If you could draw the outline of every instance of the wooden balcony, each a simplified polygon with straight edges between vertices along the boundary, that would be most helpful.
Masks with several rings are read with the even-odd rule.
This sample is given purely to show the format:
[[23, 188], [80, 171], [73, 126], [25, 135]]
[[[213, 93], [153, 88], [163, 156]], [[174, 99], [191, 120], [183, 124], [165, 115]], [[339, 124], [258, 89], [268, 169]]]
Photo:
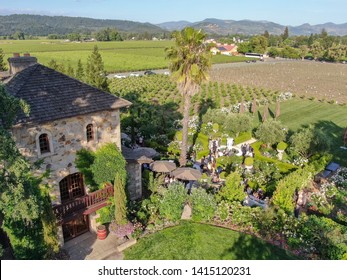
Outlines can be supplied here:
[[113, 195], [113, 186], [108, 184], [105, 188], [96, 191], [70, 201], [64, 202], [61, 204], [53, 206], [53, 211], [57, 219], [58, 223], [68, 222], [68, 221], [72, 220], [77, 216], [82, 214], [87, 215], [103, 207], [108, 206], [109, 202], [108, 198]]

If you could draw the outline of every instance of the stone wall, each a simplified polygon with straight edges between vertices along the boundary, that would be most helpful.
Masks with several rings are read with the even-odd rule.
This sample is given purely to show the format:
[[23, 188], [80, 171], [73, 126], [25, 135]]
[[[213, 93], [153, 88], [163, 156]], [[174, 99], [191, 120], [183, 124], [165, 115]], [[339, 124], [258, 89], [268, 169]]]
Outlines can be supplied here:
[[[120, 149], [121, 145], [119, 109], [112, 111], [104, 111], [86, 115], [59, 120], [35, 126], [27, 125], [20, 127], [13, 127], [12, 133], [20, 152], [33, 163], [39, 160], [43, 161], [39, 172], [43, 174], [46, 170], [50, 170], [50, 174], [47, 179], [47, 183], [52, 186], [52, 199], [56, 204], [61, 202], [60, 197], [59, 182], [68, 175], [78, 172], [75, 166], [76, 152], [83, 148], [94, 150], [106, 143], [115, 143]], [[49, 135], [52, 148], [50, 153], [40, 154], [38, 142], [38, 136], [45, 132]], [[86, 126], [91, 123], [94, 125], [94, 140], [87, 142], [86, 131]]]
[[127, 183], [128, 188], [128, 192], [130, 200], [134, 200], [139, 199], [142, 197], [142, 181], [141, 168], [141, 164], [136, 161], [128, 161], [126, 167], [127, 172], [128, 176], [128, 185]]

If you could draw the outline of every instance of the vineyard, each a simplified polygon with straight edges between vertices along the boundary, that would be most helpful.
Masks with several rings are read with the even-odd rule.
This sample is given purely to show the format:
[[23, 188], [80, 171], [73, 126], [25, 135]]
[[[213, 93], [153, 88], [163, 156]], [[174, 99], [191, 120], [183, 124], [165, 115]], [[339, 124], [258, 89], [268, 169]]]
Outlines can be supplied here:
[[[281, 113], [279, 120], [293, 132], [305, 125], [312, 124], [324, 125], [333, 136], [337, 147], [342, 145], [342, 136], [343, 129], [346, 125], [346, 106], [311, 100], [309, 98], [297, 97], [290, 93], [228, 83], [210, 81], [202, 86], [201, 91], [192, 97], [191, 116], [202, 116], [210, 108], [224, 108], [231, 112], [239, 112], [241, 103], [246, 113], [252, 111], [253, 100], [256, 100], [253, 117], [254, 127], [258, 126], [261, 121], [266, 103], [269, 110], [269, 117], [274, 117], [275, 108], [277, 100], [281, 101]], [[125, 98], [134, 103], [129, 112], [122, 114], [122, 131], [134, 136], [139, 134], [160, 144], [159, 150], [165, 151], [168, 145], [173, 139], [180, 126], [180, 121], [182, 117], [182, 99], [176, 85], [167, 75], [153, 75], [151, 76], [133, 77], [122, 79], [112, 79], [110, 87], [112, 93]], [[341, 150], [331, 151], [341, 162], [345, 162], [345, 152]]]
[[347, 70], [346, 65], [335, 63], [324, 63], [309, 61], [279, 61], [273, 60], [265, 63], [247, 64], [238, 64], [231, 67], [221, 67], [212, 71], [210, 75], [212, 80], [220, 83], [233, 81], [234, 83], [241, 84], [245, 86], [270, 89], [277, 91], [285, 92], [290, 91], [298, 96], [309, 97], [316, 100], [329, 101], [336, 103], [347, 103]]
[[[250, 108], [253, 99], [256, 99], [260, 105], [267, 103], [273, 103], [279, 98], [285, 99], [285, 96], [278, 91], [271, 90], [267, 90], [260, 88], [224, 83], [213, 82], [211, 81], [202, 85], [200, 93], [193, 96], [191, 103], [192, 103], [191, 116], [199, 113], [202, 106], [208, 104], [212, 108], [220, 108], [234, 106], [238, 106], [239, 103], [243, 102], [246, 107]], [[120, 96], [126, 98], [129, 94], [136, 93], [141, 101], [147, 103], [157, 103], [161, 104], [170, 103], [174, 103], [178, 105], [181, 110], [181, 97], [175, 83], [168, 77], [164, 75], [152, 75], [154, 76], [132, 77], [124, 79], [113, 79], [111, 82], [111, 91]]]

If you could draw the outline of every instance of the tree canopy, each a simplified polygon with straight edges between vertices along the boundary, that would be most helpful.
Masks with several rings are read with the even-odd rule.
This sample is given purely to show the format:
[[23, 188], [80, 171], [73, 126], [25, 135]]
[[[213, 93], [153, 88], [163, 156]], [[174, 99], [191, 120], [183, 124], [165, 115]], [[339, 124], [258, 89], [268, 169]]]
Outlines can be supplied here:
[[3, 86], [0, 85], [0, 173], [0, 209], [3, 219], [2, 227], [8, 236], [12, 246], [15, 257], [19, 259], [42, 259], [47, 257], [51, 254], [58, 251], [58, 245], [55, 221], [48, 192], [48, 187], [41, 184], [41, 179], [32, 175], [32, 168], [30, 164], [19, 152], [8, 130], [12, 125], [17, 114], [21, 110], [27, 113], [29, 112], [28, 107], [25, 103], [7, 94]]
[[261, 141], [269, 145], [273, 145], [274, 144], [282, 141], [285, 140], [286, 132], [286, 131], [282, 124], [278, 121], [272, 119], [268, 119], [260, 125], [256, 131], [255, 136]]
[[99, 89], [106, 91], [108, 91], [108, 83], [105, 70], [104, 71], [104, 66], [101, 55], [98, 50], [97, 44], [96, 46], [95, 44], [92, 54], [88, 57], [87, 64], [85, 70], [85, 82]]

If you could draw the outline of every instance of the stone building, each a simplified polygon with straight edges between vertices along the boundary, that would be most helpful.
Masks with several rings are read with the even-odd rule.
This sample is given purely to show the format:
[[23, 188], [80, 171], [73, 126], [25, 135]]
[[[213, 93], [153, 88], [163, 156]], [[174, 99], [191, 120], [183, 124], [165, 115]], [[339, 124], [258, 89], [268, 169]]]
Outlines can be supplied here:
[[[22, 56], [16, 55], [9, 59], [10, 69], [10, 76], [5, 82], [5, 87], [8, 93], [27, 102], [30, 106], [30, 115], [19, 114], [16, 123], [13, 127], [11, 132], [21, 153], [32, 162], [42, 161], [40, 173], [50, 171], [46, 182], [52, 187], [53, 208], [58, 220], [60, 244], [89, 230], [96, 230], [96, 211], [107, 204], [107, 199], [113, 192], [113, 187], [109, 186], [104, 189], [90, 193], [84, 183], [83, 176], [77, 169], [75, 165], [76, 152], [82, 148], [86, 148], [94, 151], [103, 144], [113, 142], [121, 149], [120, 109], [132, 105], [128, 101], [105, 92], [37, 63], [37, 59], [28, 55]], [[142, 197], [141, 184], [130, 186], [133, 200]], [[132, 166], [135, 162], [140, 167], [141, 162], [132, 157]], [[129, 175], [142, 175], [137, 173]]]

